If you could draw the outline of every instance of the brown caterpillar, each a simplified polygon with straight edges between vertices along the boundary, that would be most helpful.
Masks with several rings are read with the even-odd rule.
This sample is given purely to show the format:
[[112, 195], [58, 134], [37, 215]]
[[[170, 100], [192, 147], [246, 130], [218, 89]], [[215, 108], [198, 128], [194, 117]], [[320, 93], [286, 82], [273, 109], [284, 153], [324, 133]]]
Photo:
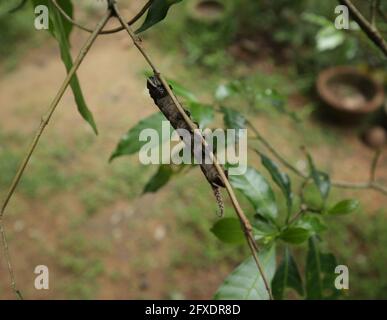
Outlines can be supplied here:
[[[157, 76], [151, 76], [147, 81], [147, 87], [154, 102], [160, 110], [169, 121], [175, 130], [184, 129], [190, 132], [191, 136], [191, 152], [199, 161], [201, 170], [212, 187], [220, 209], [220, 214], [223, 214], [223, 208], [224, 206], [220, 196], [220, 192], [219, 187], [225, 187], [223, 182], [213, 163], [205, 163], [205, 157], [210, 153], [206, 152], [206, 147], [198, 148], [198, 144], [193, 142], [196, 140], [200, 141], [200, 135], [198, 138], [198, 133], [193, 132], [191, 128], [179, 111], [169, 94]], [[185, 110], [186, 114], [191, 117], [189, 111]], [[224, 170], [226, 177], [228, 171]], [[198, 128], [197, 124], [195, 123], [196, 128]]]

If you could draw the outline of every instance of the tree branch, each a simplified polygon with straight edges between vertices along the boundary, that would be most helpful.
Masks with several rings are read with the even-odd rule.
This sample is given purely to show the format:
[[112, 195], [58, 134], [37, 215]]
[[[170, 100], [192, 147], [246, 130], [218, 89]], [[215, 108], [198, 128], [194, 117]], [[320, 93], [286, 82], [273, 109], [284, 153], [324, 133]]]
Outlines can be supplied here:
[[245, 120], [247, 124], [254, 133], [257, 139], [258, 140], [288, 169], [298, 176], [304, 179], [306, 179], [308, 176], [294, 166], [286, 159], [276, 151], [276, 150], [269, 142], [269, 141], [264, 138], [260, 133], [252, 124], [249, 120]]
[[11, 286], [18, 298], [22, 298], [20, 292], [16, 289], [15, 278], [10, 258], [8, 245], [3, 224], [3, 219], [5, 211], [23, 175], [31, 157], [44, 131], [56, 109], [57, 106], [67, 88], [70, 83], [72, 78], [84, 59], [98, 35], [112, 15], [110, 9], [103, 17], [97, 25], [95, 29], [82, 48], [71, 69], [68, 73], [63, 83], [50, 106], [47, 116], [42, 118], [41, 123], [29, 148], [26, 155], [19, 168], [13, 180], [10, 188], [1, 207], [0, 216], [0, 230], [5, 257], [7, 261], [8, 268], [11, 280]]
[[0, 211], [0, 217], [2, 217], [9, 201], [13, 194], [35, 149], [45, 128], [49, 122], [56, 108], [64, 93], [71, 81], [74, 75], [96, 39], [98, 35], [100, 30], [104, 27], [111, 16], [111, 12], [109, 10], [104, 16], [98, 24], [91, 36], [88, 39], [84, 45], [74, 63], [72, 68], [68, 73], [61, 87], [57, 93], [54, 99], [49, 108], [47, 116], [43, 117], [39, 128], [34, 138], [25, 158], [20, 167], [11, 185], [9, 192], [8, 192]]
[[[259, 251], [252, 233], [252, 226], [244, 213], [228, 180], [223, 170], [219, 164], [214, 154], [210, 152], [209, 156], [224, 184], [228, 193], [236, 213], [242, 225], [246, 238], [248, 244], [261, 276], [263, 280], [270, 299], [272, 300], [273, 298], [269, 283], [256, 253]], [[208, 145], [203, 136], [197, 132], [195, 125], [186, 113], [165, 79], [161, 74], [144, 49], [141, 44], [141, 40], [137, 37], [129, 26], [125, 22], [116, 4], [114, 4], [113, 7], [116, 15], [122, 25], [126, 30], [135, 45], [161, 82], [169, 95], [178, 109], [179, 112], [185, 121], [196, 134], [198, 134], [204, 146], [207, 147]]]
[[[89, 33], [93, 33], [93, 29], [87, 28], [89, 27], [84, 26], [73, 19], [67, 14], [57, 2], [57, 0], [51, 0], [53, 4], [67, 21], [69, 22], [80, 29]], [[138, 21], [144, 14], [149, 8], [154, 0], [149, 0], [142, 8], [132, 19], [127, 22], [128, 25], [131, 25]], [[125, 28], [121, 26], [107, 30], [101, 30], [98, 34], [105, 35], [116, 33], [121, 31]]]
[[387, 42], [380, 33], [378, 29], [367, 20], [350, 0], [339, 0], [339, 3], [346, 6], [354, 20], [358, 23], [361, 29], [365, 32], [368, 37], [384, 54], [387, 58]]
[[[376, 153], [372, 162], [370, 172], [371, 172], [369, 181], [365, 182], [356, 183], [334, 180], [331, 181], [331, 185], [334, 187], [346, 189], [367, 189], [376, 191], [383, 194], [383, 195], [387, 196], [387, 187], [380, 184], [375, 181], [375, 173], [377, 165], [380, 155]], [[271, 145], [260, 133], [251, 123], [248, 119], [247, 124], [255, 134], [257, 140], [261, 142], [274, 156], [282, 165], [291, 171], [298, 176], [303, 179], [307, 179], [309, 175], [307, 175], [293, 165], [280, 154], [276, 150], [276, 148]], [[259, 150], [254, 150], [257, 151], [259, 154]]]
[[21, 292], [17, 289], [16, 284], [16, 282], [13, 268], [10, 256], [8, 244], [4, 226], [2, 217], [0, 217], [0, 234], [5, 258], [7, 265], [8, 271], [11, 281], [11, 287], [13, 291], [18, 299], [23, 300], [23, 298]]
[[370, 183], [374, 183], [375, 181], [375, 177], [377, 165], [380, 158], [381, 154], [382, 153], [380, 148], [376, 150], [371, 164], [370, 177]]

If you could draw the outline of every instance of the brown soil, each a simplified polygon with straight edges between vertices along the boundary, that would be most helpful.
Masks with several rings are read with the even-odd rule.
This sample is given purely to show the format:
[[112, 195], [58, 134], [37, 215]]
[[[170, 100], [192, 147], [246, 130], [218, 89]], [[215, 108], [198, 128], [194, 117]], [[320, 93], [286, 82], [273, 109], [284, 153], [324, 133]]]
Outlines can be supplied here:
[[[209, 298], [232, 266], [212, 266], [200, 269], [185, 266], [171, 270], [169, 258], [179, 240], [173, 237], [175, 209], [171, 208], [165, 217], [153, 216], [153, 212], [170, 190], [166, 189], [156, 194], [131, 201], [121, 200], [91, 218], [88, 224], [82, 226], [80, 231], [90, 243], [112, 243], [99, 257], [103, 260], [106, 271], [98, 280], [99, 291], [95, 298], [170, 298], [169, 293], [177, 289], [186, 298]], [[122, 134], [140, 119], [154, 112], [155, 108], [144, 89], [145, 85], [142, 73], [146, 66], [139, 54], [129, 43], [127, 35], [122, 33], [112, 36], [99, 38], [78, 73], [87, 102], [91, 106], [101, 134], [94, 140], [92, 149], [84, 152], [75, 144], [79, 134], [92, 135], [91, 130], [76, 112], [72, 95], [67, 91], [41, 141], [42, 145], [51, 139], [59, 139], [67, 146], [68, 152], [77, 155], [77, 161], [70, 166], [89, 168], [104, 168], [109, 166], [106, 160]], [[56, 264], [62, 238], [74, 227], [71, 223], [83, 209], [74, 196], [74, 189], [55, 196], [49, 203], [55, 203], [58, 209], [54, 214], [44, 201], [25, 199], [17, 194], [11, 203], [6, 218], [16, 276], [22, 290], [28, 298], [65, 298], [62, 287], [67, 281], [74, 281], [67, 272]], [[29, 143], [29, 138], [39, 124], [40, 117], [45, 111], [65, 75], [55, 43], [51, 41], [41, 47], [30, 51], [14, 72], [0, 75], [0, 119], [2, 132], [20, 134], [27, 138], [18, 148], [25, 149]], [[334, 178], [352, 181], [363, 181], [367, 179], [372, 152], [361, 143], [354, 132], [346, 129], [326, 128], [318, 130], [332, 131], [341, 137], [336, 146], [317, 144], [310, 147], [318, 165], [329, 170]], [[287, 155], [295, 162], [303, 158], [297, 147], [303, 136], [284, 120], [282, 131], [265, 119], [253, 120], [264, 134], [268, 135], [282, 154]], [[33, 268], [39, 264], [49, 265], [53, 277], [50, 291], [35, 291], [32, 286], [34, 277]], [[369, 212], [385, 206], [387, 201], [382, 195], [371, 191], [359, 191], [355, 194], [366, 204]], [[3, 259], [0, 259], [0, 298], [15, 298], [9, 288], [9, 280]], [[160, 65], [162, 70], [167, 70], [172, 77], [169, 66], [173, 63], [150, 46], [150, 51]], [[379, 178], [387, 183], [387, 157], [383, 156], [380, 161]], [[73, 41], [74, 55], [85, 39], [85, 35], [76, 32]], [[164, 240], [147, 242], [143, 239], [154, 239], [155, 229], [167, 232]], [[20, 214], [12, 214], [16, 202], [27, 210]], [[150, 265], [142, 271], [136, 264], [146, 260]], [[16, 228], [19, 219], [23, 221], [24, 229]], [[119, 281], [114, 280], [113, 272], [122, 275]], [[306, 125], [319, 128], [318, 122]], [[348, 195], [354, 195], [353, 191], [343, 191]]]

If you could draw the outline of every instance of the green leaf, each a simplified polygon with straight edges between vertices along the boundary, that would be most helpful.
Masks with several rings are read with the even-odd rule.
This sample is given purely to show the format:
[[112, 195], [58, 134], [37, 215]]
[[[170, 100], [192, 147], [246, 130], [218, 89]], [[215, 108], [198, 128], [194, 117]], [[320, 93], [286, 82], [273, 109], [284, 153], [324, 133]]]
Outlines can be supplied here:
[[329, 194], [331, 185], [329, 175], [323, 172], [319, 171], [314, 171], [312, 174], [312, 175], [314, 182], [318, 188], [323, 199], [326, 200]]
[[328, 228], [327, 227], [322, 220], [318, 215], [305, 214], [303, 217], [298, 220], [295, 224], [295, 226], [303, 228], [309, 230], [311, 235], [313, 234], [317, 234], [326, 230]]
[[14, 13], [19, 10], [23, 8], [27, 2], [27, 0], [20, 0], [18, 4], [12, 8], [8, 10], [8, 13]]
[[340, 293], [334, 286], [334, 281], [336, 277], [335, 270], [337, 262], [334, 256], [328, 253], [321, 253], [318, 247], [318, 239], [312, 236], [309, 240], [309, 245], [306, 262], [306, 267], [305, 271], [306, 275], [306, 285], [307, 299], [330, 299], [337, 298]]
[[262, 92], [258, 92], [256, 96], [257, 100], [261, 100], [269, 102], [276, 110], [285, 113], [286, 110], [285, 105], [286, 101], [285, 97], [276, 90], [275, 89], [267, 88]]
[[[121, 139], [116, 149], [110, 157], [110, 161], [117, 157], [125, 155], [130, 155], [136, 153], [146, 144], [150, 144], [149, 147], [154, 148], [160, 147], [166, 140], [170, 138], [168, 135], [162, 134], [162, 122], [167, 120], [161, 112], [158, 112], [142, 120], [136, 125], [127, 132]], [[145, 129], [153, 129], [157, 131], [159, 139], [156, 141], [149, 142], [145, 141], [140, 141], [139, 138], [141, 131]], [[169, 127], [170, 131], [171, 129], [170, 125]]]
[[345, 215], [353, 212], [358, 209], [359, 205], [359, 201], [357, 200], [352, 199], [348, 199], [339, 202], [327, 211], [327, 214], [332, 215]]
[[[168, 82], [171, 87], [176, 95], [181, 97], [185, 99], [190, 102], [198, 102], [198, 100], [196, 96], [186, 88], [177, 82], [169, 79]], [[146, 76], [149, 77], [149, 76], [150, 75]]]
[[271, 220], [268, 219], [259, 214], [256, 213], [253, 218], [252, 223], [254, 227], [260, 230], [265, 230], [269, 232], [270, 231], [276, 230], [275, 224], [274, 226], [271, 221]]
[[[226, 279], [215, 294], [214, 299], [219, 300], [269, 300], [269, 296], [263, 281], [253, 257], [251, 256], [235, 269]], [[273, 245], [272, 247], [261, 251], [258, 256], [263, 268], [265, 276], [270, 283], [274, 275], [276, 262], [275, 259], [275, 248]]]
[[223, 114], [224, 118], [224, 122], [227, 128], [230, 129], [244, 129], [246, 126], [246, 120], [244, 116], [239, 112], [229, 108], [221, 107], [221, 111]]
[[192, 102], [190, 103], [189, 104], [189, 110], [191, 114], [192, 119], [196, 122], [197, 122], [200, 128], [202, 129], [206, 128], [209, 124], [213, 122], [214, 118], [214, 110], [210, 106], [201, 104], [201, 103]]
[[240, 113], [239, 112], [229, 108], [223, 107], [221, 107], [220, 110], [223, 114], [223, 117], [224, 123], [227, 129], [235, 129], [236, 133], [235, 140], [238, 141], [241, 137], [244, 134], [238, 130], [243, 129], [245, 129], [246, 125], [246, 120], [244, 116]]
[[283, 241], [294, 244], [300, 244], [304, 242], [308, 239], [310, 235], [310, 231], [307, 229], [300, 227], [291, 226], [287, 228], [281, 233], [280, 237]]
[[264, 239], [266, 241], [263, 242], [270, 242], [275, 239], [275, 238], [278, 233], [278, 228], [269, 220], [259, 214], [255, 214], [253, 219], [252, 222], [254, 238], [258, 240]]
[[214, 95], [216, 100], [218, 101], [222, 101], [235, 95], [241, 93], [242, 89], [245, 85], [244, 83], [238, 80], [233, 80], [235, 81], [232, 81], [227, 84], [221, 84], [217, 87], [215, 92]]
[[[72, 23], [67, 20], [61, 16], [60, 12], [56, 8], [56, 7], [52, 5], [51, 1], [47, 0], [32, 0], [32, 4], [34, 8], [39, 5], [43, 5], [48, 7], [50, 15], [49, 18], [49, 31], [54, 38], [59, 42], [61, 39], [58, 33], [63, 30], [63, 35], [67, 42], [69, 41], [69, 37], [72, 31], [73, 27]], [[73, 17], [73, 6], [71, 0], [64, 0], [59, 2], [62, 9], [66, 12], [68, 16]], [[59, 27], [59, 30], [56, 30], [56, 27]]]
[[317, 170], [314, 164], [312, 157], [308, 154], [307, 153], [308, 164], [309, 162], [310, 172], [311, 176], [321, 195], [324, 201], [326, 200], [329, 194], [331, 186], [329, 175], [321, 171]]
[[222, 84], [218, 86], [215, 92], [215, 98], [216, 100], [221, 101], [229, 97], [232, 93], [229, 87], [230, 86], [224, 85], [226, 84]]
[[273, 106], [276, 111], [280, 113], [284, 114], [290, 117], [293, 121], [298, 122], [302, 121], [299, 115], [299, 112], [295, 112], [289, 109], [286, 104], [287, 100], [285, 96], [274, 89], [269, 88], [267, 89], [266, 89], [262, 92], [258, 92], [256, 96], [256, 100], [261, 101], [266, 104], [268, 103]]
[[316, 35], [316, 40], [317, 50], [321, 52], [329, 50], [333, 50], [345, 42], [345, 37], [344, 33], [339, 30], [337, 30], [333, 24], [328, 26], [327, 26], [320, 29]]
[[[69, 72], [73, 66], [73, 62], [70, 51], [70, 46], [69, 37], [73, 27], [71, 23], [66, 20], [54, 6], [51, 1], [45, 0], [33, 0], [33, 6], [41, 5], [45, 5], [49, 7], [50, 16], [49, 31], [59, 43], [61, 58], [66, 68], [67, 72]], [[97, 127], [92, 114], [86, 104], [80, 85], [80, 84], [76, 74], [72, 78], [70, 84], [78, 110], [84, 120], [88, 122], [96, 134], [98, 133]], [[64, 0], [59, 2], [63, 10], [71, 17], [73, 16], [73, 6], [71, 0]]]
[[234, 218], [223, 218], [215, 223], [211, 230], [211, 231], [217, 238], [226, 243], [235, 244], [243, 243], [245, 240], [244, 234], [241, 228], [241, 225], [238, 219]]
[[161, 188], [166, 185], [172, 176], [173, 176], [174, 172], [171, 165], [166, 165], [162, 164], [164, 165], [160, 165], [157, 171], [151, 178], [146, 185], [143, 191], [143, 193], [152, 193], [157, 191]]
[[332, 25], [332, 21], [323, 16], [314, 14], [315, 13], [312, 13], [306, 12], [302, 14], [302, 19], [310, 23], [312, 23], [321, 27], [326, 27]]
[[154, 25], [161, 21], [166, 17], [169, 10], [172, 5], [180, 2], [183, 0], [154, 0], [148, 10], [148, 12], [144, 22], [141, 27], [137, 30], [136, 29], [136, 33], [140, 33], [148, 29]]
[[260, 154], [262, 163], [264, 166], [269, 172], [273, 180], [280, 188], [286, 199], [288, 211], [289, 213], [292, 207], [292, 201], [291, 182], [289, 176], [281, 171], [280, 170], [277, 164], [263, 154]]
[[234, 188], [240, 190], [245, 197], [250, 201], [254, 208], [255, 212], [263, 216], [268, 219], [273, 220], [277, 217], [278, 213], [278, 209], [276, 204], [275, 197], [273, 191], [268, 183], [264, 177], [258, 172], [254, 168], [248, 167], [246, 171], [243, 175], [232, 175], [229, 179]]
[[285, 288], [293, 288], [301, 297], [304, 293], [302, 281], [296, 262], [290, 252], [287, 246], [285, 249], [284, 256], [278, 268], [277, 269], [272, 281], [272, 291], [274, 299], [278, 300], [282, 300], [284, 296]]

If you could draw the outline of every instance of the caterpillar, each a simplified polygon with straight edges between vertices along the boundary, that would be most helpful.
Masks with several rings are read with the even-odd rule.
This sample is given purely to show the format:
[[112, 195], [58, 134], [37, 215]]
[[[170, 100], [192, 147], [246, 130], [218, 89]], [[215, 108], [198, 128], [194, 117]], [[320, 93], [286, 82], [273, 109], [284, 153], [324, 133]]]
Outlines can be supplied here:
[[[151, 97], [156, 105], [159, 109], [169, 121], [175, 130], [184, 129], [191, 133], [191, 152], [199, 161], [201, 170], [212, 188], [220, 210], [220, 215], [223, 215], [224, 206], [220, 194], [219, 188], [225, 186], [214, 164], [212, 163], [206, 163], [205, 158], [209, 154], [206, 149], [208, 146], [202, 147], [201, 145], [199, 150], [198, 145], [195, 140], [200, 141], [197, 133], [191, 129], [190, 125], [186, 122], [184, 118], [180, 113], [177, 107], [165, 88], [157, 76], [150, 76], [147, 81], [147, 87]], [[184, 110], [189, 117], [191, 118], [190, 111]], [[227, 171], [222, 168], [226, 176], [227, 178]], [[193, 122], [197, 129], [198, 127], [197, 123]], [[182, 136], [180, 136], [181, 140]]]

